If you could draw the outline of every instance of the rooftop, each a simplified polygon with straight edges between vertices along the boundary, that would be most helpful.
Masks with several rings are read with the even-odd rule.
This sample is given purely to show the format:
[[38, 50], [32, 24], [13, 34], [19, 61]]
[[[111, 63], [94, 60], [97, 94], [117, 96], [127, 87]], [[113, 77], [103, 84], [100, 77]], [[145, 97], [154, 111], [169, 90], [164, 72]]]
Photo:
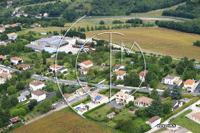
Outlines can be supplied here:
[[91, 89], [91, 87], [86, 86], [84, 87], [83, 87], [77, 90], [77, 91], [82, 92], [89, 92]]
[[56, 68], [57, 69], [62, 67], [62, 66], [54, 64], [49, 67]]
[[173, 79], [177, 77], [175, 76], [167, 75], [165, 78], [168, 79]]
[[158, 120], [159, 119], [161, 118], [159, 116], [155, 116], [153, 117], [148, 120], [147, 121], [151, 123], [152, 123]]
[[134, 101], [139, 103], [142, 102], [150, 104], [153, 100], [153, 99], [143, 96], [139, 98]]
[[115, 115], [115, 112], [111, 112], [113, 113], [108, 114], [108, 116], [112, 116]]
[[81, 71], [88, 71], [90, 69], [88, 68], [85, 68], [81, 69]]
[[196, 112], [198, 113], [196, 113], [190, 115], [196, 118], [196, 119], [200, 120], [200, 112]]
[[20, 120], [21, 119], [17, 116], [18, 117], [15, 117], [9, 120], [12, 122], [16, 122]]
[[44, 92], [39, 90], [37, 90], [35, 91], [30, 92], [35, 95], [40, 96], [47, 93]]
[[127, 71], [120, 70], [116, 72], [116, 75], [121, 75], [121, 76], [125, 74], [126, 72]]
[[68, 98], [73, 95], [65, 93], [63, 96], [66, 98]]
[[6, 58], [2, 55], [0, 55], [1, 60], [2, 59], [4, 59]]
[[31, 84], [35, 86], [37, 86], [45, 83], [38, 80], [35, 80], [29, 83], [30, 84]]
[[125, 65], [117, 64], [114, 66], [114, 69], [118, 69], [122, 66], [123, 66]]
[[26, 64], [20, 64], [16, 66], [18, 67], [22, 67], [23, 68], [30, 67], [30, 65]]
[[93, 62], [89, 60], [82, 62], [83, 64], [87, 66], [88, 65], [92, 64]]
[[147, 72], [148, 74], [148, 70], [143, 70], [145, 71], [141, 71], [139, 74], [139, 76], [144, 77], [145, 79]]
[[184, 84], [191, 85], [195, 83], [195, 80], [189, 79], [185, 81]]
[[18, 57], [15, 57], [11, 58], [11, 60], [22, 60], [22, 58]]
[[6, 72], [2, 72], [0, 75], [1, 78], [6, 78], [13, 75], [11, 75], [11, 74]]

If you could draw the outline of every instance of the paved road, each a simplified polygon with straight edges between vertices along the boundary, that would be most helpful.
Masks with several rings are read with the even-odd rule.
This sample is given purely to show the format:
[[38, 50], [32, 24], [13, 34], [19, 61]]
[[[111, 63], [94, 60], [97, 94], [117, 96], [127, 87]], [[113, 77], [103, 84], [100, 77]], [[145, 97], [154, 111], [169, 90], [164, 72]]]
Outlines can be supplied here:
[[14, 68], [3, 66], [5, 65], [0, 65], [0, 69], [6, 69], [10, 71], [10, 72], [14, 72], [17, 71], [21, 73], [22, 72], [16, 69], [12, 69]]
[[[172, 118], [176, 117], [183, 113], [189, 109], [192, 109], [193, 106], [196, 106], [196, 104], [200, 104], [200, 100], [198, 100], [198, 101], [194, 103], [188, 107], [176, 114], [168, 119], [161, 124], [168, 124]], [[153, 127], [155, 128], [153, 128], [149, 131], [146, 133], [151, 133], [156, 131], [157, 130], [161, 128]]]

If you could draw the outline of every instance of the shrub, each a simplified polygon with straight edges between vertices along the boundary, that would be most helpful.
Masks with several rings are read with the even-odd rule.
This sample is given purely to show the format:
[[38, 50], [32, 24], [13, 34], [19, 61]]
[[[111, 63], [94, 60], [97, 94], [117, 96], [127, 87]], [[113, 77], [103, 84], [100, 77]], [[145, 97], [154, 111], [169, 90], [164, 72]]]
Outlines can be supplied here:
[[193, 94], [182, 94], [182, 98], [189, 98], [189, 99], [193, 98]]
[[111, 110], [114, 111], [115, 111], [115, 107], [111, 107]]
[[30, 99], [30, 105], [36, 106], [37, 104], [37, 100], [36, 99], [32, 99], [31, 101]]
[[130, 105], [129, 104], [125, 104], [125, 106], [127, 109]]

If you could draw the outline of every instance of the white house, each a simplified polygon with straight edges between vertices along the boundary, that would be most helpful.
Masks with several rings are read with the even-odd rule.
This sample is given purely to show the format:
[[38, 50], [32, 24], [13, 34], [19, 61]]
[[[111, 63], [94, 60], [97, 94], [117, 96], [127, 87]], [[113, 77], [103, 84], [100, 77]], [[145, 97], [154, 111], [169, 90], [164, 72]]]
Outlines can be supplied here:
[[188, 116], [188, 117], [197, 123], [200, 124], [200, 112], [195, 112], [197, 113], [194, 113]]
[[107, 103], [109, 101], [108, 97], [105, 96], [99, 93], [95, 92], [90, 95], [93, 102], [98, 104]]
[[187, 89], [188, 92], [194, 92], [194, 91], [198, 85], [198, 83], [195, 83], [195, 80], [189, 79], [185, 81], [184, 84], [183, 89]]
[[79, 95], [83, 95], [89, 92], [90, 92], [91, 88], [91, 87], [86, 86], [84, 87], [83, 87], [79, 89], [76, 90], [76, 94]]
[[30, 67], [30, 65], [26, 64], [20, 64], [18, 65], [17, 66], [19, 70], [20, 66], [23, 70], [29, 69]]
[[63, 96], [67, 99], [67, 103], [68, 102], [74, 99], [76, 97], [74, 95], [65, 93]]
[[131, 101], [134, 101], [134, 96], [127, 94], [121, 91], [117, 93], [116, 96], [116, 102], [117, 104], [121, 103], [123, 105], [127, 104]]
[[22, 58], [16, 57], [14, 57], [10, 59], [11, 66], [12, 65], [17, 65], [19, 63], [23, 63], [23, 62]]
[[139, 74], [140, 79], [143, 83], [145, 80], [145, 78], [148, 72], [148, 70], [143, 70], [145, 71], [141, 71]]
[[56, 71], [59, 73], [64, 73], [64, 72], [69, 70], [67, 69], [69, 68], [63, 67], [60, 68]]
[[172, 110], [172, 111], [176, 110], [176, 109], [181, 107], [182, 105], [183, 107], [183, 102], [178, 100], [172, 100], [173, 105]]
[[38, 90], [34, 91], [32, 91], [31, 94], [31, 99], [36, 99], [38, 103], [39, 102], [43, 100], [46, 99], [46, 93], [42, 91]]
[[88, 68], [83, 68], [82, 70], [81, 68], [81, 73], [82, 75], [86, 75], [88, 70], [90, 69]]
[[48, 17], [48, 13], [44, 13], [43, 17], [44, 15], [44, 17]]
[[6, 72], [2, 72], [2, 70], [0, 70], [0, 84], [1, 84], [5, 83], [6, 79], [8, 79], [12, 78], [12, 75], [11, 74]]
[[92, 67], [94, 65], [92, 61], [88, 60], [86, 61], [85, 61], [81, 63], [79, 63], [79, 65], [81, 69], [86, 68]]
[[28, 99], [25, 97], [27, 96], [21, 95], [18, 97], [17, 96], [18, 102], [22, 102]]
[[119, 71], [121, 69], [125, 69], [125, 66], [120, 64], [116, 64], [113, 69], [115, 73], [116, 72]]
[[161, 122], [161, 118], [159, 116], [155, 116], [146, 121], [146, 124], [149, 124], [151, 127], [152, 129], [154, 127]]
[[179, 77], [174, 76], [168, 75], [162, 79], [162, 83], [170, 85], [177, 84], [179, 87], [180, 85], [182, 82], [183, 81], [179, 79], [181, 78]]
[[116, 72], [117, 77], [117, 81], [119, 79], [124, 80], [125, 76], [127, 75], [126, 71], [120, 70]]
[[61, 67], [62, 69], [62, 66], [54, 64], [49, 67], [53, 72], [57, 72]]
[[46, 87], [45, 86], [44, 82], [38, 81], [39, 80], [35, 80], [29, 83], [30, 90], [34, 91], [44, 88], [42, 87]]
[[153, 99], [143, 96], [139, 98], [134, 101], [134, 105], [137, 107], [149, 107], [151, 104], [153, 100]]
[[8, 39], [13, 40], [15, 40], [18, 36], [18, 34], [16, 33], [9, 33], [11, 34], [7, 34], [8, 38]]
[[109, 119], [114, 117], [115, 116], [115, 112], [113, 112], [107, 115], [107, 116]]
[[5, 31], [5, 28], [0, 28], [0, 33], [1, 33]]

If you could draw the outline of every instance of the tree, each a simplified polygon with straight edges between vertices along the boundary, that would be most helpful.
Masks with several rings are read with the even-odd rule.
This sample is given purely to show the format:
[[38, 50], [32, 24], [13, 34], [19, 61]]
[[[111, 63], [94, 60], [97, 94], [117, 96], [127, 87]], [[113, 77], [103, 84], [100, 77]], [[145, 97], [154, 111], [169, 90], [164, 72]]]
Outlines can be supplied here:
[[156, 20], [155, 23], [157, 26], [159, 22], [159, 20]]
[[10, 101], [10, 102], [12, 106], [16, 106], [18, 104], [18, 100], [16, 96], [11, 96]]
[[153, 72], [149, 71], [146, 75], [145, 79], [148, 84], [150, 81], [157, 79], [156, 80], [158, 79], [157, 75]]
[[46, 100], [42, 101], [39, 105], [38, 103], [38, 111], [44, 113], [45, 113], [51, 110], [51, 104], [52, 104], [51, 100]]
[[183, 76], [183, 80], [192, 79], [196, 78], [196, 72], [192, 70], [190, 71], [185, 72], [185, 74]]
[[180, 65], [176, 68], [176, 72], [178, 75], [182, 75], [184, 71], [184, 67]]
[[170, 64], [172, 61], [172, 57], [170, 56], [165, 56], [164, 58], [163, 56], [163, 60], [166, 64]]
[[18, 82], [17, 86], [16, 84], [16, 89], [19, 90], [23, 90], [25, 87], [25, 83], [24, 83], [20, 81], [21, 82]]
[[170, 96], [170, 90], [171, 92], [170, 88], [166, 88], [168, 89], [165, 89], [162, 95], [164, 96], [162, 97], [166, 97], [165, 98]]
[[35, 99], [31, 99], [30, 101], [30, 105], [36, 106], [37, 104], [37, 100]]
[[160, 116], [163, 114], [163, 107], [162, 102], [160, 98], [161, 97], [156, 97], [152, 102], [150, 106], [148, 108], [148, 113], [150, 117], [157, 116], [157, 115]]
[[59, 89], [58, 91], [57, 89], [56, 93], [56, 97], [61, 98], [62, 98], [62, 95]]
[[172, 99], [176, 99], [177, 100], [181, 98], [182, 96], [182, 92], [180, 87], [176, 85], [174, 85], [172, 89], [172, 91], [171, 95]]
[[164, 72], [168, 74], [170, 70], [168, 66], [166, 64], [164, 67]]
[[87, 76], [90, 76], [95, 77], [95, 75], [93, 69], [89, 68], [87, 72]]
[[154, 79], [150, 81], [149, 84], [151, 88], [157, 88], [157, 87], [159, 83], [159, 81]]
[[13, 84], [11, 87], [10, 85], [7, 89], [7, 92], [10, 94], [14, 94], [17, 90]]
[[163, 103], [163, 111], [165, 114], [169, 114], [170, 113], [173, 106], [173, 105], [172, 101], [169, 100]]
[[0, 40], [5, 41], [3, 40], [8, 40], [8, 37], [6, 33], [3, 33], [0, 38]]
[[63, 18], [67, 19], [68, 22], [73, 22], [78, 16], [77, 12], [76, 11], [72, 9], [73, 10], [69, 10], [67, 7], [66, 9], [63, 13]]
[[159, 91], [156, 91], [155, 87], [151, 92], [150, 98], [155, 99], [157, 98], [155, 97], [159, 97], [158, 92]]
[[102, 19], [100, 22], [100, 25], [104, 25], [105, 23]]
[[9, 66], [10, 63], [7, 59], [5, 62], [4, 60], [4, 65]]
[[134, 72], [132, 72], [126, 76], [124, 80], [124, 84], [125, 86], [129, 86], [138, 87], [140, 83], [141, 82], [138, 74]]

